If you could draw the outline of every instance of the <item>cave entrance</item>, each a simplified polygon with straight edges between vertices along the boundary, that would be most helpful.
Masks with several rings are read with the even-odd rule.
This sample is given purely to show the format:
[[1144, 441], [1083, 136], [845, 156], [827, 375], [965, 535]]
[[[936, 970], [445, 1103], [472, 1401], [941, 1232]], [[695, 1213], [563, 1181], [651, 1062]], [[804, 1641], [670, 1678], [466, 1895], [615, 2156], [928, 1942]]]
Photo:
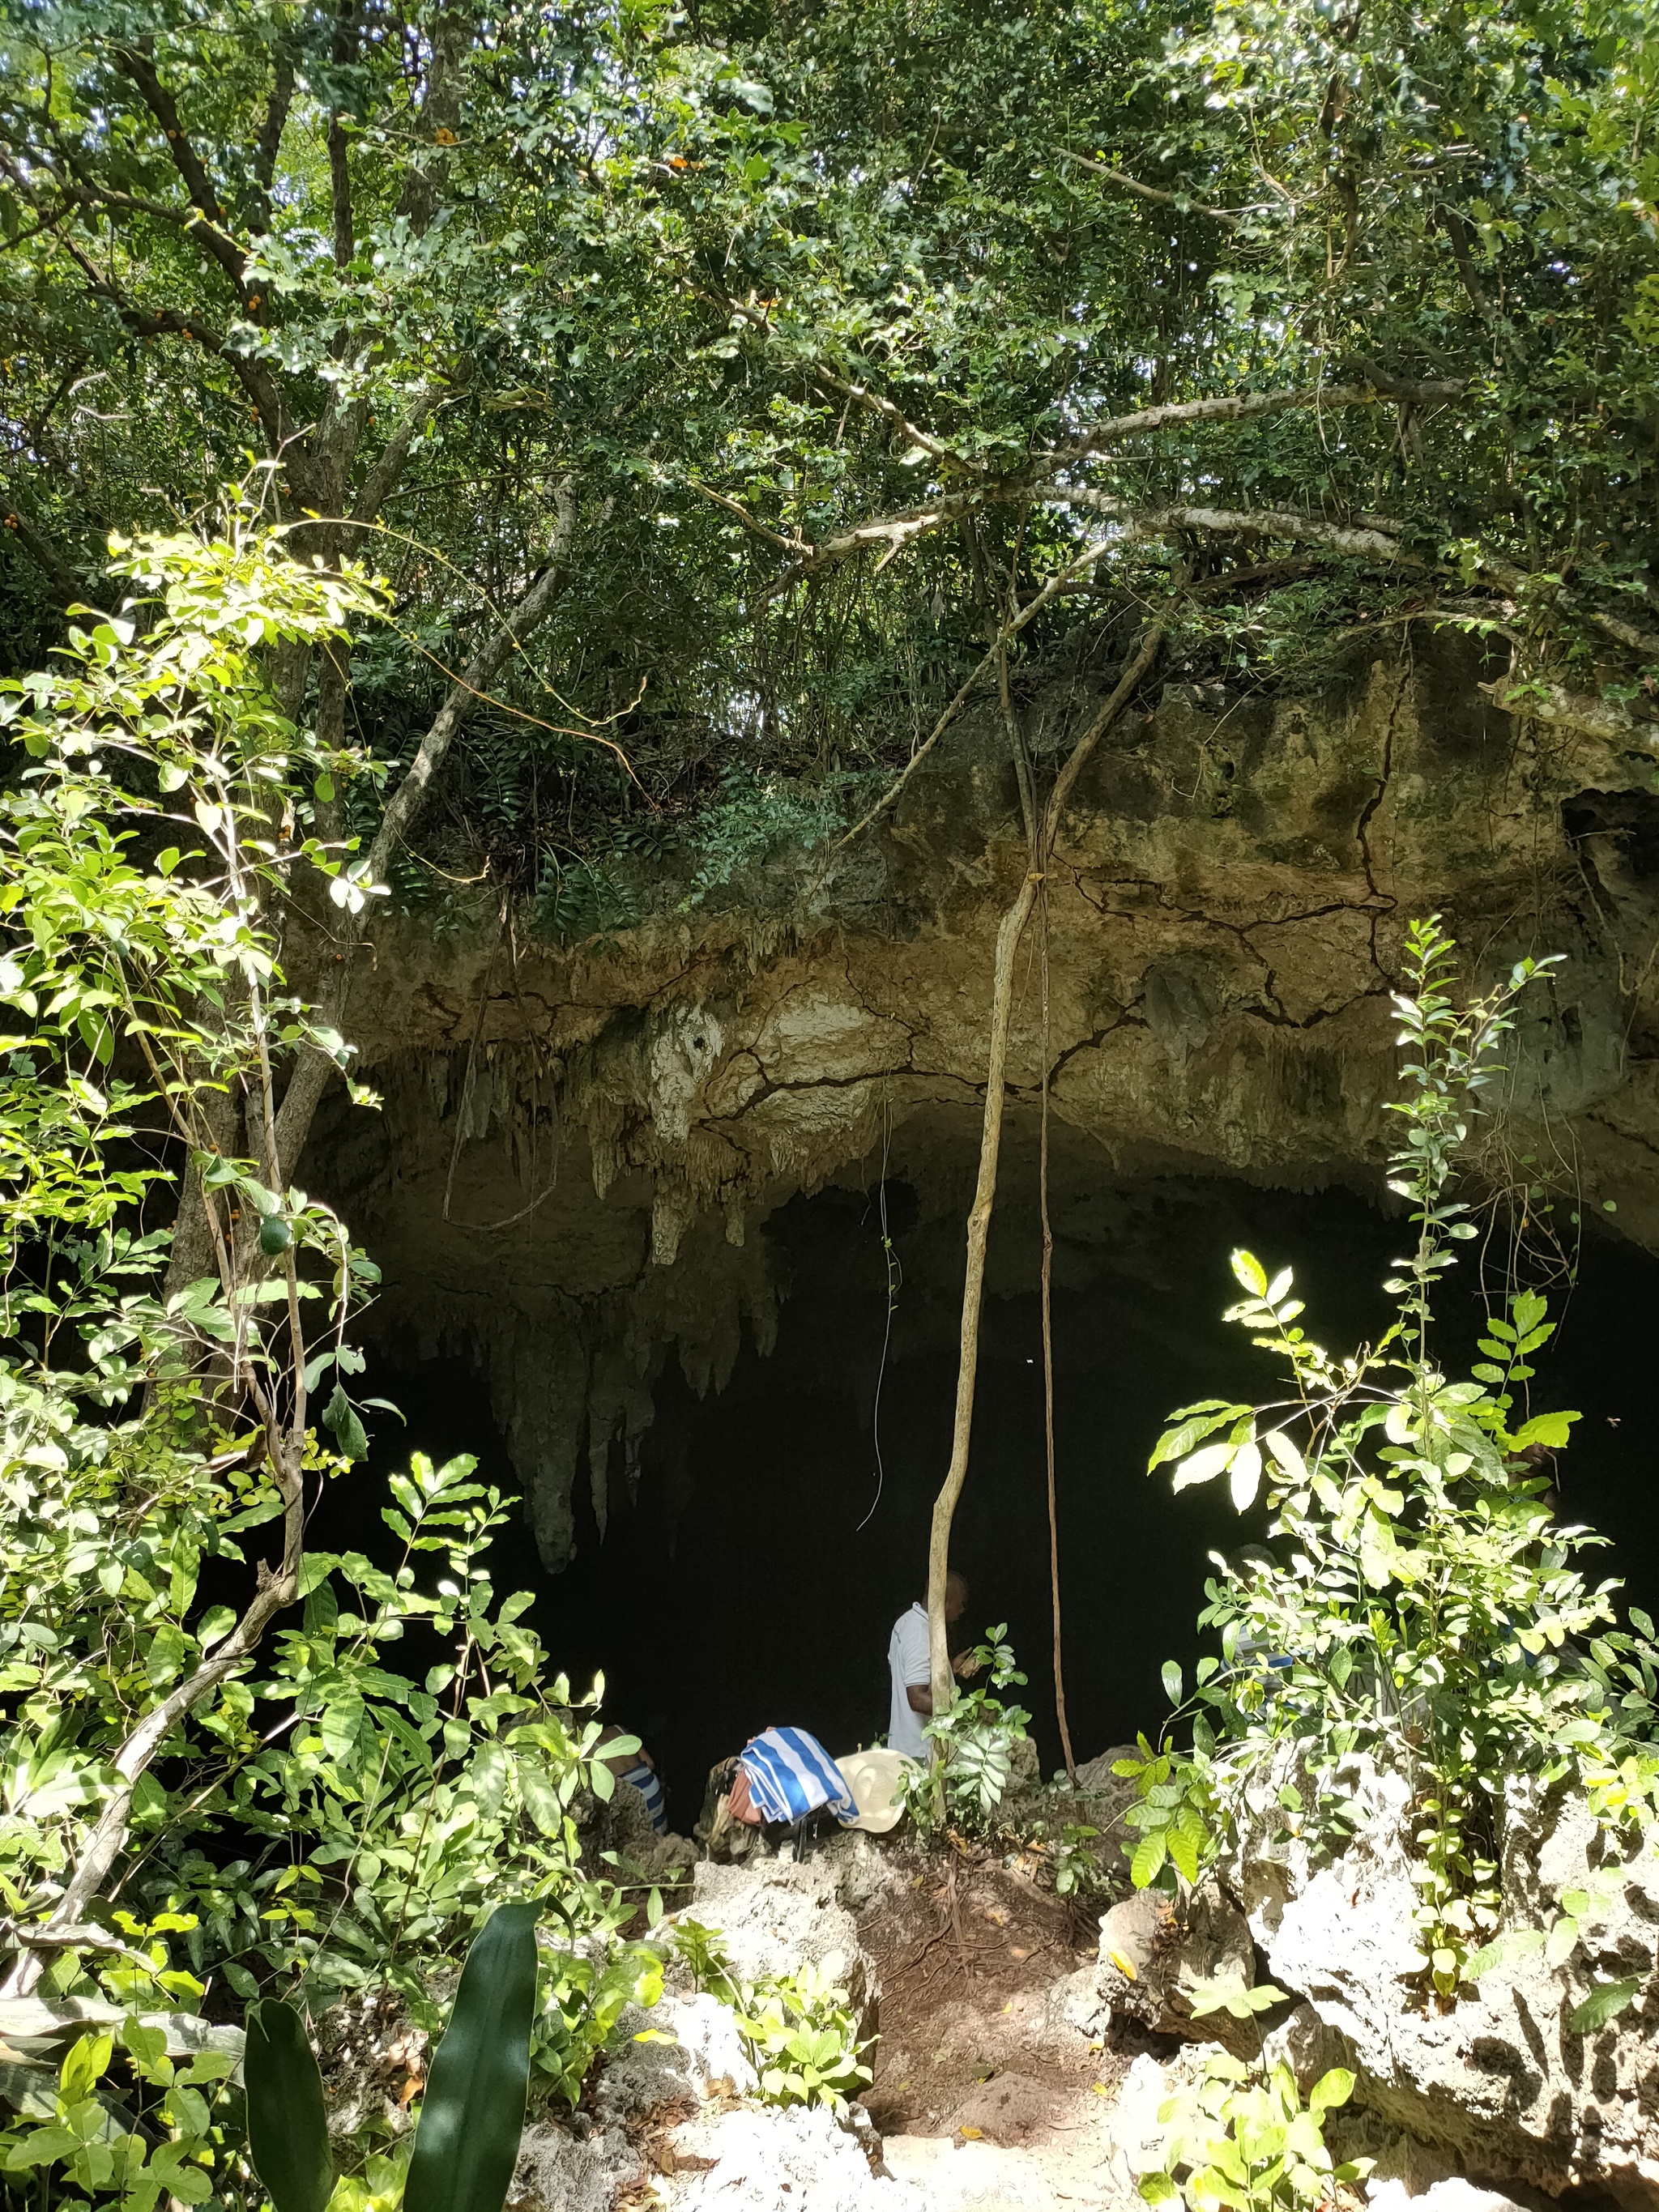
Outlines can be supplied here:
[[[781, 1301], [775, 1346], [764, 1356], [747, 1340], [725, 1388], [698, 1397], [670, 1358], [659, 1381], [635, 1495], [614, 1479], [605, 1537], [579, 1488], [576, 1557], [558, 1574], [545, 1572], [527, 1540], [497, 1546], [497, 1587], [534, 1586], [536, 1625], [553, 1662], [579, 1682], [604, 1669], [607, 1714], [645, 1737], [665, 1776], [673, 1826], [689, 1831], [709, 1766], [769, 1723], [802, 1725], [839, 1754], [885, 1730], [890, 1624], [923, 1589], [932, 1496], [949, 1456], [965, 1215], [974, 1160], [966, 1123], [955, 1146], [868, 1160], [835, 1186], [781, 1204], [763, 1225]], [[1171, 1497], [1167, 1473], [1146, 1476], [1146, 1459], [1170, 1411], [1201, 1395], [1268, 1396], [1277, 1370], [1221, 1312], [1235, 1295], [1227, 1255], [1244, 1243], [1270, 1267], [1293, 1265], [1312, 1334], [1337, 1349], [1378, 1332], [1389, 1310], [1381, 1288], [1403, 1231], [1352, 1190], [1291, 1193], [1220, 1178], [1114, 1176], [1097, 1148], [1059, 1144], [1054, 1168], [1055, 1418], [1066, 1682], [1073, 1743], [1079, 1760], [1159, 1726], [1164, 1659], [1192, 1666], [1208, 1553], [1261, 1536], [1264, 1515], [1236, 1516], [1219, 1486]], [[973, 1449], [954, 1549], [972, 1589], [963, 1641], [1004, 1621], [1030, 1682], [1023, 1692], [1046, 1774], [1060, 1765], [1051, 1662], [1034, 1129], [1012, 1127], [992, 1242]], [[1589, 1572], [1623, 1574], [1638, 1604], [1659, 1595], [1659, 1538], [1647, 1500], [1649, 1429], [1639, 1392], [1659, 1261], [1602, 1237], [1587, 1244], [1556, 1344], [1540, 1364], [1540, 1401], [1584, 1413], [1563, 1471], [1565, 1508], [1613, 1540]], [[475, 1376], [460, 1359], [434, 1359], [380, 1373], [410, 1426], [376, 1443], [389, 1467], [413, 1443], [438, 1455], [472, 1450], [486, 1480], [520, 1488]], [[1446, 1355], [1468, 1351], [1478, 1312], [1472, 1269], [1445, 1297]]]

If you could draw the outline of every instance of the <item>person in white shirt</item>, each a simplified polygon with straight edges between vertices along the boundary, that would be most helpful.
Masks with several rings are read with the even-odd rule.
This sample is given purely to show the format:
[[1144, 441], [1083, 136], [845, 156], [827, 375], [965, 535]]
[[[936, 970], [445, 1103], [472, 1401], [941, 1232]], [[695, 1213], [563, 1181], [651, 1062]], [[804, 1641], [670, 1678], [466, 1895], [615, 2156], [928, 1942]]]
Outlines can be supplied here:
[[[888, 1743], [890, 1747], [919, 1761], [927, 1756], [922, 1723], [933, 1714], [927, 1613], [926, 1605], [917, 1601], [896, 1621], [892, 1631], [888, 1654], [891, 1690]], [[946, 1624], [954, 1625], [963, 1614], [969, 1593], [966, 1579], [952, 1569], [946, 1580], [945, 1611]], [[979, 1670], [969, 1652], [962, 1652], [952, 1658], [953, 1673], [965, 1679]]]

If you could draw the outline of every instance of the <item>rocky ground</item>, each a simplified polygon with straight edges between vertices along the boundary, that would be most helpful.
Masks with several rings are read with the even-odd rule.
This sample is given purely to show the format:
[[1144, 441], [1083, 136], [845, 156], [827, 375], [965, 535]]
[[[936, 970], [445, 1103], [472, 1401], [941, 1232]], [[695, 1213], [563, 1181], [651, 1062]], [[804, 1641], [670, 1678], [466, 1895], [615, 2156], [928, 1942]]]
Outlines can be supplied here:
[[544, 2124], [526, 2139], [514, 2212], [602, 2212], [647, 2198], [684, 2212], [785, 2206], [807, 2212], [921, 2212], [921, 2208], [1127, 2204], [1133, 2200], [1127, 2168], [1115, 2155], [1109, 2118], [1132, 2054], [1123, 2039], [1097, 2035], [1067, 2014], [1079, 1970], [1091, 1982], [1095, 1947], [1091, 1926], [1038, 1884], [1034, 1869], [989, 1850], [927, 1856], [907, 1843], [860, 1837], [834, 1840], [800, 1866], [783, 1858], [701, 1867], [689, 1916], [718, 1929], [741, 1975], [819, 1964], [842, 1978], [874, 2032], [874, 2081], [844, 2126], [821, 2112], [765, 2111], [744, 2097], [752, 2075], [727, 2018], [712, 1999], [673, 1992], [649, 2019], [678, 2040], [633, 2045], [610, 2063], [574, 2130]]
[[[527, 2133], [512, 2212], [611, 2212], [648, 2203], [670, 2212], [1035, 2212], [1069, 2206], [1139, 2207], [1138, 2178], [1160, 2162], [1158, 2109], [1223, 2041], [1241, 2053], [1287, 2060], [1305, 2088], [1332, 2064], [1356, 2073], [1354, 2103], [1329, 2131], [1337, 2154], [1374, 2161], [1364, 2193], [1376, 2212], [1543, 2212], [1553, 2201], [1649, 2212], [1659, 2204], [1659, 2060], [1653, 2041], [1659, 1866], [1650, 1835], [1610, 1845], [1572, 1800], [1534, 1790], [1511, 1792], [1504, 1870], [1511, 1927], [1544, 1929], [1563, 1898], [1595, 1893], [1571, 1956], [1527, 1952], [1445, 2004], [1425, 2002], [1413, 1972], [1399, 1794], [1386, 1776], [1354, 1767], [1355, 1839], [1333, 1861], [1265, 1832], [1194, 1894], [1121, 1898], [1101, 1919], [1055, 1897], [1037, 1856], [955, 1844], [927, 1852], [908, 1838], [835, 1837], [802, 1863], [757, 1854], [739, 1864], [698, 1863], [684, 1915], [717, 1930], [740, 1977], [819, 1966], [846, 1988], [873, 2045], [873, 2081], [848, 2116], [763, 2106], [729, 2012], [682, 1978], [600, 2069], [570, 2124], [542, 2118]], [[1192, 2015], [1194, 1984], [1235, 1977], [1287, 1993], [1252, 2022]], [[1570, 2017], [1586, 1996], [1620, 1975], [1638, 1992], [1617, 2016], [1579, 2033]]]

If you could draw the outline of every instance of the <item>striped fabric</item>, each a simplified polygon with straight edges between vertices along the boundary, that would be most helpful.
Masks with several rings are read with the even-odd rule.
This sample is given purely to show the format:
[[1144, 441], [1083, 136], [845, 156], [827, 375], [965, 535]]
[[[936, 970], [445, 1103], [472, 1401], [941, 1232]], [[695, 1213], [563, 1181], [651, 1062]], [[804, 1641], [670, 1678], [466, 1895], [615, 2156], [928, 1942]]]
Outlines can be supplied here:
[[739, 1759], [748, 1778], [752, 1802], [766, 1820], [793, 1824], [821, 1808], [828, 1809], [843, 1825], [855, 1818], [857, 1810], [841, 1771], [817, 1740], [805, 1732], [793, 1728], [768, 1729], [745, 1747]]
[[619, 1778], [633, 1786], [645, 1800], [654, 1831], [660, 1836], [667, 1834], [668, 1829], [665, 1796], [660, 1781], [653, 1769], [641, 1760], [625, 1771]]

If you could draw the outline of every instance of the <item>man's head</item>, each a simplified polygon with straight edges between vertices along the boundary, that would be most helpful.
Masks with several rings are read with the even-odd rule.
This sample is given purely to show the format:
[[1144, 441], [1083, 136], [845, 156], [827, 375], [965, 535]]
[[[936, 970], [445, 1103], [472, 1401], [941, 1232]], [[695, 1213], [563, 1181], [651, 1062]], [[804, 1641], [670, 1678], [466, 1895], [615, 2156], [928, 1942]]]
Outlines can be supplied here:
[[953, 1569], [947, 1575], [945, 1596], [945, 1617], [947, 1624], [953, 1624], [960, 1619], [965, 1610], [969, 1592], [968, 1582], [959, 1572]]

